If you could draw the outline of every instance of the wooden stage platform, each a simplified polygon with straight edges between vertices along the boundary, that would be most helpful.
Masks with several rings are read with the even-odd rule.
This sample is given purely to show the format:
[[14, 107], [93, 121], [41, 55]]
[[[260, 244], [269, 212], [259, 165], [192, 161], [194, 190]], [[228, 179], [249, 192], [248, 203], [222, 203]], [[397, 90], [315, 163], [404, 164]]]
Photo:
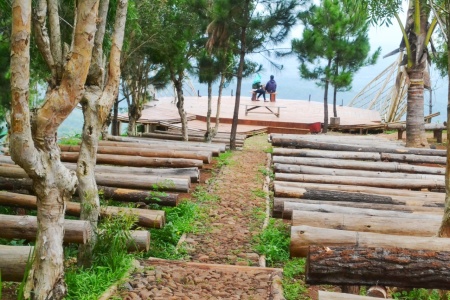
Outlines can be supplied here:
[[[239, 112], [238, 133], [249, 134], [264, 131], [271, 133], [292, 133], [319, 132], [323, 122], [324, 104], [319, 102], [296, 100], [278, 99], [274, 102], [252, 101], [250, 97], [241, 97]], [[176, 126], [179, 121], [179, 116], [176, 105], [172, 102], [173, 98], [160, 98], [151, 102], [143, 112], [139, 122], [147, 126], [146, 130], [160, 122], [170, 123]], [[380, 125], [381, 119], [378, 112], [374, 111], [350, 107], [339, 106], [337, 108], [340, 125], [349, 126], [373, 126]], [[206, 130], [207, 96], [201, 97], [186, 97], [184, 107], [189, 119], [188, 126], [191, 130]], [[231, 132], [231, 124], [234, 111], [235, 97], [225, 96], [221, 100], [220, 123], [219, 132], [227, 133]], [[217, 96], [213, 96], [211, 119], [215, 122], [217, 102]], [[128, 122], [127, 114], [122, 114], [119, 119], [123, 122]], [[332, 116], [333, 108], [329, 105], [329, 115]]]

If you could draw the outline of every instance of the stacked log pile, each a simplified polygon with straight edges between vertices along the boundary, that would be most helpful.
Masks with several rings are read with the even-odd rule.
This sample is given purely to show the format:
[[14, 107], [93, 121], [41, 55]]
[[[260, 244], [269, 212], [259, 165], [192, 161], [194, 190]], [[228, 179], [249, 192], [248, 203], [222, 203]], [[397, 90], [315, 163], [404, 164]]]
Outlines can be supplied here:
[[[443, 278], [447, 278], [448, 266], [434, 263], [433, 259], [439, 261], [448, 255], [450, 240], [436, 237], [444, 211], [446, 150], [405, 148], [396, 141], [380, 140], [374, 137], [316, 136], [272, 134], [271, 139], [274, 148], [272, 156], [274, 172], [274, 195], [273, 216], [291, 220], [291, 257], [308, 257], [307, 282], [314, 284], [368, 285], [380, 283], [392, 286], [436, 288], [444, 288], [448, 283]], [[420, 261], [427, 261], [430, 274], [438, 276], [418, 276], [428, 267], [418, 266]], [[381, 259], [383, 251], [390, 251], [391, 258], [388, 262]], [[401, 271], [402, 279], [392, 271], [396, 269], [409, 270], [408, 275]], [[332, 281], [330, 277], [339, 278], [340, 282]], [[372, 269], [363, 267], [368, 265], [376, 266]], [[391, 249], [404, 249], [396, 252]]]
[[[145, 139], [125, 141], [122, 137], [113, 141], [101, 141], [98, 148], [96, 171], [96, 178], [97, 184], [104, 198], [119, 201], [139, 203], [140, 207], [153, 203], [165, 206], [176, 206], [180, 197], [180, 193], [190, 193], [191, 185], [200, 182], [200, 171], [205, 164], [211, 164], [213, 156], [217, 156], [226, 150], [225, 144], [192, 143]], [[23, 170], [13, 162], [9, 156], [2, 155], [0, 159], [0, 206], [16, 207], [24, 209], [36, 209], [36, 198], [33, 194], [32, 181]], [[2, 280], [22, 280], [23, 272], [31, 247], [2, 247], [0, 251], [0, 268], [2, 272]], [[36, 233], [36, 218], [29, 216], [16, 216], [0, 215], [0, 227], [4, 229], [0, 234], [0, 238], [34, 240]], [[162, 228], [165, 223], [165, 212], [161, 210], [154, 210], [143, 208], [128, 208], [109, 206], [102, 207], [100, 217], [122, 214], [130, 214], [136, 216], [136, 225], [147, 228]], [[91, 229], [88, 222], [75, 220], [66, 220], [64, 243], [87, 243], [90, 236]], [[148, 251], [150, 242], [150, 234], [148, 230], [136, 230], [131, 232], [129, 251]], [[61, 159], [67, 168], [75, 170], [78, 157], [79, 146], [61, 146]], [[76, 202], [68, 202], [66, 209], [66, 215], [80, 216], [80, 204]], [[5, 270], [11, 275], [4, 278]]]

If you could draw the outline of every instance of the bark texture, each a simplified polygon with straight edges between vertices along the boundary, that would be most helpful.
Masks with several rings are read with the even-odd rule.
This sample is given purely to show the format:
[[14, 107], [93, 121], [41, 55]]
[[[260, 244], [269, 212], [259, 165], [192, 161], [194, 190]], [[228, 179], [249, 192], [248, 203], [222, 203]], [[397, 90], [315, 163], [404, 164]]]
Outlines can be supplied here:
[[306, 269], [306, 282], [310, 284], [336, 284], [365, 285], [383, 285], [401, 287], [409, 287], [433, 289], [447, 289], [450, 283], [450, 271], [448, 267], [448, 262], [450, 258], [450, 251], [415, 250], [396, 248], [370, 248], [348, 247], [324, 247], [312, 246], [309, 250]]
[[[32, 121], [28, 104], [29, 92], [29, 75], [30, 57], [29, 53], [31, 21], [31, 1], [15, 0], [12, 5], [11, 83], [12, 93], [11, 152], [12, 159], [25, 170], [32, 180], [37, 199], [38, 231], [32, 265], [25, 289], [25, 299], [62, 299], [66, 293], [66, 286], [64, 280], [63, 251], [62, 244], [64, 232], [64, 215], [66, 203], [75, 190], [77, 180], [74, 173], [69, 171], [61, 164], [59, 148], [57, 144], [57, 129], [80, 101], [91, 58], [98, 6], [98, 0], [89, 0], [78, 3], [76, 24], [74, 30], [72, 47], [66, 58], [65, 65], [60, 76], [58, 76], [59, 52], [53, 53], [54, 47], [60, 46], [57, 26], [59, 17], [56, 2], [48, 1], [49, 9], [44, 5], [40, 6], [36, 17], [43, 18], [41, 25], [41, 36], [36, 39], [51, 41], [42, 45], [41, 53], [46, 52], [49, 56], [47, 63], [53, 59], [53, 65], [49, 65], [53, 75], [42, 106], [33, 112]], [[49, 18], [51, 36], [47, 36], [45, 18], [46, 14]], [[46, 47], [52, 43], [50, 50]]]

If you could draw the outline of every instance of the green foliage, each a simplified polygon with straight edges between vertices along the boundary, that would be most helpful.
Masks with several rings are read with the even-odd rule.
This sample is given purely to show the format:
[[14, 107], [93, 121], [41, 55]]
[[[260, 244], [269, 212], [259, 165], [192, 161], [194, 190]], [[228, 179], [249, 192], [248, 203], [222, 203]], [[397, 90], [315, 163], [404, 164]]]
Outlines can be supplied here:
[[231, 151], [225, 151], [227, 152], [220, 153], [218, 157], [216, 158], [217, 160], [217, 164], [220, 169], [222, 167], [228, 165], [231, 163], [231, 158], [233, 154]]
[[255, 244], [254, 248], [258, 253], [266, 255], [266, 261], [269, 266], [273, 266], [277, 265], [281, 263], [285, 263], [289, 258], [289, 243], [290, 245], [289, 233], [287, 225], [282, 222], [282, 220], [276, 219], [270, 219], [269, 223], [267, 227], [264, 231], [259, 234], [255, 236], [254, 240]]
[[268, 169], [264, 166], [262, 166], [258, 169], [264, 177], [265, 176], [269, 176], [270, 179], [273, 180], [275, 179], [275, 175], [272, 169]]
[[356, 10], [345, 5], [345, 1], [329, 0], [322, 0], [320, 6], [313, 5], [309, 11], [299, 14], [299, 17], [302, 21], [305, 27], [302, 39], [292, 39], [292, 48], [301, 63], [300, 70], [302, 78], [316, 80], [317, 85], [322, 86], [326, 86], [329, 82], [338, 90], [344, 91], [349, 89], [353, 80], [353, 74], [361, 68], [366, 65], [374, 64], [380, 53], [381, 49], [378, 49], [372, 56], [368, 58], [368, 54], [370, 50], [370, 46], [368, 38], [368, 30], [367, 13], [363, 10]]
[[305, 264], [306, 259], [302, 258], [295, 258], [286, 262], [283, 268], [283, 277], [282, 284], [283, 288], [284, 296], [287, 300], [297, 300], [310, 299], [307, 297], [302, 295], [308, 291], [304, 282]]
[[63, 137], [60, 139], [59, 144], [64, 145], [80, 145], [81, 143], [82, 137], [81, 139], [81, 134], [73, 134], [75, 135]]
[[143, 256], [149, 256], [167, 259], [179, 259], [184, 257], [187, 253], [181, 248], [177, 248], [177, 245], [180, 238], [184, 233], [194, 232], [196, 228], [195, 221], [199, 208], [194, 202], [183, 201], [175, 207], [161, 207], [158, 209], [163, 209], [166, 213], [166, 223], [164, 227], [160, 229], [152, 229], [150, 230], [152, 238], [151, 241], [150, 251]]
[[132, 255], [127, 253], [127, 246], [130, 240], [130, 229], [136, 221], [136, 216], [122, 214], [117, 216], [103, 219], [99, 226], [100, 233], [93, 254], [93, 264], [91, 268], [79, 268], [75, 265], [69, 266], [66, 270], [66, 280], [68, 287], [68, 294], [66, 299], [76, 299], [91, 300], [98, 299], [105, 289], [118, 280], [123, 277], [131, 265]]
[[30, 251], [28, 256], [24, 273], [24, 276], [18, 288], [18, 295], [17, 299], [20, 300], [25, 299], [24, 296], [24, 294], [26, 283], [28, 279], [29, 274], [32, 267], [33, 262], [35, 254], [35, 248], [33, 247]]
[[[392, 294], [393, 299], [408, 300], [440, 300], [442, 299], [437, 290], [415, 289], [411, 289], [413, 290], [407, 291], [396, 292]], [[445, 299], [449, 299], [448, 297]]]

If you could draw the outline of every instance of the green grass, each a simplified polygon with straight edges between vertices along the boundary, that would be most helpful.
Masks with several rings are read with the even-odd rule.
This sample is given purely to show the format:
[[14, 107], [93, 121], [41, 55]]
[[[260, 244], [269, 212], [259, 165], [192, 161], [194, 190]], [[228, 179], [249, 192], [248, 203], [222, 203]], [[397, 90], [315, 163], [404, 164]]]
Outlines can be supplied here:
[[[133, 255], [127, 253], [127, 245], [130, 238], [130, 229], [136, 221], [136, 216], [132, 216], [123, 214], [102, 220], [99, 229], [102, 233], [98, 236], [98, 240], [93, 252], [93, 265], [89, 268], [80, 268], [73, 264], [66, 269], [66, 282], [68, 286], [68, 296], [64, 299], [90, 300], [98, 299], [101, 294], [110, 286], [122, 278], [127, 272], [132, 265]], [[71, 255], [76, 255], [76, 251], [69, 247], [68, 250]]]
[[218, 160], [217, 161], [217, 166], [220, 168], [226, 165], [228, 165], [232, 163], [231, 158], [233, 154], [231, 151], [225, 151], [227, 152], [220, 153], [218, 157], [214, 159]]
[[283, 275], [282, 284], [283, 288], [284, 296], [287, 300], [300, 300], [309, 299], [309, 297], [305, 296], [307, 290], [306, 286], [304, 282], [305, 264], [306, 259], [302, 258], [295, 258], [286, 262], [283, 269]]
[[280, 220], [271, 218], [267, 227], [259, 234], [254, 237], [254, 248], [258, 253], [266, 256], [266, 262], [268, 266], [279, 266], [282, 264], [287, 262], [289, 258], [289, 243], [290, 243], [288, 227]]
[[63, 137], [60, 139], [59, 144], [64, 145], [77, 145], [81, 144], [81, 135], [79, 134], [74, 134], [74, 135]]
[[439, 294], [438, 290], [416, 289], [416, 288], [409, 291], [405, 291], [397, 292], [393, 293], [392, 296], [393, 299], [406, 300], [435, 300], [450, 299], [449, 295], [447, 294], [445, 298], [441, 298]]

